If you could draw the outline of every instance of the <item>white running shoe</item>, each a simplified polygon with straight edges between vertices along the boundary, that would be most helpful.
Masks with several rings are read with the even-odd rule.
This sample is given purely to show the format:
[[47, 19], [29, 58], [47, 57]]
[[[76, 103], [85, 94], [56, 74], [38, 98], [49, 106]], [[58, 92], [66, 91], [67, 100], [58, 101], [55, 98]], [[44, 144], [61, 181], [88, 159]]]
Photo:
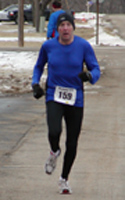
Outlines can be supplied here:
[[50, 153], [50, 155], [45, 165], [45, 172], [50, 175], [51, 175], [54, 170], [56, 166], [57, 159], [59, 156], [61, 152], [59, 149], [55, 154], [52, 150]]
[[59, 182], [60, 195], [61, 194], [71, 194], [72, 192], [72, 191], [69, 185], [67, 180], [62, 178], [63, 177], [60, 177]]

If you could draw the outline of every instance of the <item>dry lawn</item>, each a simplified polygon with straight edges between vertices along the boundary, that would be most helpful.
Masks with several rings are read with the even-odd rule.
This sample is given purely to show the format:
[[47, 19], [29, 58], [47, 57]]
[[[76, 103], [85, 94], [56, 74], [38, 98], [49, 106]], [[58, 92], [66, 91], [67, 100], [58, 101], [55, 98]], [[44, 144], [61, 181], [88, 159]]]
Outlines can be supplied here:
[[[15, 71], [11, 69], [7, 70], [6, 69], [7, 66], [5, 65], [6, 66], [1, 65], [0, 70], [0, 96], [3, 95], [11, 95], [24, 93], [31, 92], [31, 85], [32, 73], [32, 69], [30, 70], [23, 70], [19, 71], [19, 72], [15, 70]], [[11, 38], [15, 37], [18, 38], [18, 25], [16, 25], [12, 22], [4, 23], [3, 22], [1, 26], [0, 24], [0, 38], [10, 37]], [[24, 26], [24, 37], [36, 37], [34, 38], [41, 37], [46, 37], [46, 31], [42, 33], [36, 33], [35, 29], [32, 25], [26, 24]], [[80, 28], [76, 28], [75, 33], [75, 34], [87, 39], [93, 36], [93, 29]], [[13, 42], [7, 41], [0, 41], [0, 48], [9, 48], [14, 49], [12, 48], [18, 47], [18, 40]], [[41, 46], [42, 42], [25, 42], [24, 45], [24, 47], [28, 47], [29, 50], [30, 46], [32, 50], [34, 48], [39, 49]], [[44, 89], [45, 86], [45, 81], [46, 80], [42, 79], [41, 84]], [[46, 73], [46, 72], [47, 71], [43, 72]], [[46, 25], [47, 27], [47, 22]]]
[[[18, 39], [18, 25], [14, 25], [16, 24], [13, 22], [5, 22], [7, 23], [2, 23], [2, 25], [0, 27], [0, 38], [5, 37], [17, 37]], [[46, 37], [46, 31], [42, 32], [44, 33], [36, 32], [34, 27], [32, 25], [28, 24], [24, 24], [24, 37]], [[93, 28], [76, 28], [75, 30], [75, 34], [84, 38], [87, 39], [91, 38], [93, 36], [94, 32]], [[18, 47], [18, 41], [10, 42], [12, 41], [0, 41], [0, 47]], [[39, 42], [25, 42], [24, 45], [26, 47], [34, 47], [39, 48], [41, 47], [41, 43]], [[45, 28], [46, 29], [48, 21], [47, 23], [46, 21]], [[79, 21], [78, 23], [80, 23]], [[82, 21], [81, 23], [83, 23]], [[77, 21], [76, 22], [77, 24]]]

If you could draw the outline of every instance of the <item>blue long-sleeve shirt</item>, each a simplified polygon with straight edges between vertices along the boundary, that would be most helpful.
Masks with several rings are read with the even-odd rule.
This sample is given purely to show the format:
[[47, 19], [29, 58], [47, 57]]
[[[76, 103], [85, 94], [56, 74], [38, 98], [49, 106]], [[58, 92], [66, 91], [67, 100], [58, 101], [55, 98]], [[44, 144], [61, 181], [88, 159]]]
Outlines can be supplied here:
[[51, 14], [49, 20], [49, 22], [47, 28], [47, 38], [51, 38], [52, 36], [53, 30], [55, 33], [55, 37], [58, 36], [57, 25], [57, 20], [60, 14], [65, 12], [65, 11], [61, 9], [61, 10], [56, 11]]
[[83, 107], [83, 98], [84, 100], [83, 94], [84, 96], [83, 89], [83, 83], [79, 77], [78, 76], [79, 73], [83, 71], [84, 65], [82, 64], [86, 63], [86, 65], [91, 74], [92, 78], [90, 82], [92, 84], [96, 83], [100, 76], [100, 68], [97, 61], [95, 54], [90, 44], [84, 39], [77, 36], [74, 36], [74, 40], [71, 44], [67, 45], [63, 45], [58, 42], [58, 37], [51, 40], [46, 41], [42, 46], [39, 53], [38, 59], [34, 68], [32, 82], [32, 84], [37, 83], [39, 83], [44, 67], [45, 64], [48, 63], [48, 73], [47, 84], [46, 101], [54, 100], [54, 95], [56, 86], [60, 86], [64, 87], [73, 88], [77, 90], [76, 98], [74, 106], [81, 107]]

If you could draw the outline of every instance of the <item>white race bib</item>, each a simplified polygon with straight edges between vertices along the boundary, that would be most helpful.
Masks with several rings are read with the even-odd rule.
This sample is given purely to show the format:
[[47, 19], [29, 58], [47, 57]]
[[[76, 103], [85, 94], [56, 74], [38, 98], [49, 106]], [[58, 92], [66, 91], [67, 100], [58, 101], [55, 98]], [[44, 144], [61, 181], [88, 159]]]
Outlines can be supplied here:
[[59, 86], [56, 86], [54, 96], [54, 100], [57, 102], [66, 104], [70, 105], [74, 105], [76, 100], [76, 89], [63, 87]]

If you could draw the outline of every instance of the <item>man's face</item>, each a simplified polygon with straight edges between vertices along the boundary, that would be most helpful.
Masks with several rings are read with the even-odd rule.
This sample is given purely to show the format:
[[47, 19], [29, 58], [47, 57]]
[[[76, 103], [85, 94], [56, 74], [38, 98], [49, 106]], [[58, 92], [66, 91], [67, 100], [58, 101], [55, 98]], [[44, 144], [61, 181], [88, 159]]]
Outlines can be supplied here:
[[68, 21], [64, 21], [59, 25], [58, 29], [59, 35], [59, 40], [64, 43], [68, 43], [72, 42], [73, 36], [73, 29], [74, 31], [72, 24]]

